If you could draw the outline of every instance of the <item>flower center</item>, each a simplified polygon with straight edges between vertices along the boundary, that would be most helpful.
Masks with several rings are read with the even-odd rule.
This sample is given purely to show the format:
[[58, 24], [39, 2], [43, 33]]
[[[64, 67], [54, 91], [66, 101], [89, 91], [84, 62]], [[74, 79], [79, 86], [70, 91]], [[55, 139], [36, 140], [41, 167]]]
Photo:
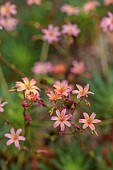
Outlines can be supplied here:
[[15, 142], [16, 139], [17, 141], [19, 136], [17, 134], [13, 134], [12, 137], [12, 138]]
[[62, 122], [66, 119], [65, 118], [64, 116], [60, 116], [59, 118], [60, 122]]
[[90, 124], [88, 125], [92, 124], [92, 119], [89, 118], [87, 121], [87, 124]]
[[54, 36], [54, 32], [52, 31], [51, 30], [49, 34], [52, 38]]

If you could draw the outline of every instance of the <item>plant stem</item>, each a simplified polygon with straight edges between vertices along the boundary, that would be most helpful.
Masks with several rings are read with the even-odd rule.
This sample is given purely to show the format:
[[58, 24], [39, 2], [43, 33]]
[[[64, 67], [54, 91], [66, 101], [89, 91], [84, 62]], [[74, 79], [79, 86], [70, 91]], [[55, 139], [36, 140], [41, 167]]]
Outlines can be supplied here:
[[18, 69], [17, 70], [16, 66], [7, 61], [0, 53], [0, 60], [8, 67], [13, 71], [19, 75], [19, 76], [24, 77], [25, 77], [25, 74]]

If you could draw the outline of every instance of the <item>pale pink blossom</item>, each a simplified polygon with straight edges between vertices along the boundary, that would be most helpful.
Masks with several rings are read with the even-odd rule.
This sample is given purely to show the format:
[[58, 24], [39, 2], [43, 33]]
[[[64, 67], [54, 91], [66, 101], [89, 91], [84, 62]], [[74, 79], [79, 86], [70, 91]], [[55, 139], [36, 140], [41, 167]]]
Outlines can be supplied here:
[[53, 125], [54, 129], [55, 128], [60, 125], [60, 128], [62, 132], [65, 130], [65, 125], [69, 127], [71, 126], [71, 123], [69, 121], [72, 116], [71, 114], [67, 114], [66, 116], [66, 109], [64, 109], [60, 112], [59, 110], [56, 110], [56, 115], [58, 116], [53, 116], [52, 115], [51, 120], [55, 120], [56, 121]]
[[25, 137], [24, 136], [20, 136], [20, 134], [22, 131], [22, 129], [19, 129], [15, 132], [14, 128], [11, 128], [10, 133], [6, 133], [4, 136], [10, 139], [6, 142], [6, 145], [10, 145], [10, 144], [14, 143], [15, 147], [17, 147], [20, 151], [20, 147], [19, 140], [25, 141]]
[[60, 99], [62, 99], [62, 97], [55, 92], [51, 91], [46, 95], [48, 95], [50, 100], [52, 101], [56, 101]]
[[86, 2], [83, 6], [83, 10], [85, 13], [89, 13], [91, 11], [95, 11], [93, 10], [97, 9], [95, 8], [101, 4], [97, 1], [90, 1]]
[[69, 23], [62, 26], [62, 33], [65, 34], [69, 35], [70, 36], [78, 37], [79, 32], [80, 34], [80, 28], [79, 30], [78, 25]]
[[67, 14], [67, 16], [76, 15], [78, 15], [80, 12], [79, 8], [77, 7], [72, 6], [72, 5], [65, 4], [61, 7], [61, 11]]
[[104, 5], [109, 6], [107, 5], [113, 4], [113, 0], [104, 0]]
[[73, 61], [73, 67], [71, 67], [70, 71], [74, 74], [79, 75], [83, 74], [85, 71], [85, 66], [83, 61], [78, 61], [80, 62], [76, 61]]
[[50, 73], [53, 69], [52, 63], [50, 62], [44, 62], [46, 63], [42, 62], [36, 62], [33, 67], [32, 70], [33, 73], [38, 74], [46, 74]]
[[22, 78], [23, 82], [16, 82], [17, 91], [20, 92], [21, 91], [25, 91], [25, 97], [27, 97], [27, 95], [32, 93], [37, 94], [38, 97], [39, 95], [38, 89], [39, 90], [40, 90], [36, 85], [35, 87], [36, 81], [33, 79], [29, 81], [27, 77], [23, 77], [25, 78]]
[[89, 89], [89, 84], [87, 84], [84, 88], [78, 84], [76, 84], [76, 85], [78, 89], [79, 90], [73, 90], [72, 92], [73, 94], [77, 94], [77, 99], [81, 98], [82, 97], [88, 97], [88, 94], [95, 94], [92, 92], [88, 91]]
[[27, 5], [31, 6], [31, 5], [35, 4], [36, 5], [40, 5], [42, 0], [27, 0]]
[[48, 29], [42, 29], [42, 33], [45, 34], [43, 36], [43, 40], [45, 40], [49, 43], [56, 42], [58, 41], [58, 37], [60, 36], [59, 28], [57, 26], [53, 26], [51, 23], [48, 27]]
[[68, 96], [71, 90], [69, 84], [68, 86], [68, 82], [65, 80], [61, 81], [60, 83], [60, 81], [56, 81], [54, 85], [52, 86], [55, 88], [55, 92], [59, 95], [64, 96]]
[[99, 123], [102, 121], [98, 119], [95, 119], [96, 114], [93, 112], [89, 118], [89, 116], [85, 111], [83, 114], [85, 119], [79, 119], [79, 123], [84, 123], [83, 128], [84, 129], [88, 127], [92, 130], [96, 130], [95, 129], [94, 123]]
[[104, 32], [106, 32], [113, 31], [113, 13], [109, 12], [108, 13], [108, 17], [106, 17], [102, 18], [100, 25], [100, 26]]
[[0, 112], [4, 112], [4, 108], [3, 108], [7, 103], [8, 105], [8, 102], [4, 102], [2, 103], [0, 99]]
[[11, 15], [16, 15], [17, 13], [16, 5], [12, 4], [8, 1], [9, 2], [7, 2], [3, 5], [0, 6], [0, 13], [1, 17], [7, 17]]
[[16, 27], [18, 23], [18, 20], [15, 18], [8, 16], [10, 17], [0, 17], [0, 26], [4, 28], [5, 30], [9, 31], [13, 31]]

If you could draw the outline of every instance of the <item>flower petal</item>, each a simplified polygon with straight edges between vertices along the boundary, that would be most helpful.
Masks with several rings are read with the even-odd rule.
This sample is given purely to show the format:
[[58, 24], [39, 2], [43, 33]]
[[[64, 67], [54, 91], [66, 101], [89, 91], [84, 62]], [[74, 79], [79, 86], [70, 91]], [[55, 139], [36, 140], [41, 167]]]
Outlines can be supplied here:
[[13, 143], [14, 141], [11, 139], [7, 141], [6, 144], [7, 145], [9, 145]]
[[98, 119], [94, 119], [93, 122], [94, 123], [100, 123], [102, 121]]
[[36, 80], [32, 79], [30, 82], [31, 87], [32, 86], [36, 84]]
[[94, 130], [95, 128], [96, 127], [92, 124], [89, 125], [89, 126], [91, 130]]
[[16, 140], [14, 141], [15, 147], [20, 147], [18, 140]]
[[69, 127], [71, 126], [71, 123], [68, 121], [64, 121], [63, 123]]
[[89, 125], [88, 124], [84, 124], [82, 128], [84, 129], [88, 127]]
[[84, 119], [79, 119], [79, 123], [85, 123], [87, 121]]
[[15, 134], [14, 128], [11, 128], [10, 132], [12, 133], [10, 134]]
[[53, 116], [52, 115], [51, 120], [57, 120], [59, 118], [55, 116]]
[[19, 136], [18, 139], [19, 140], [25, 141], [25, 137], [23, 136]]
[[8, 133], [8, 134], [3, 135], [8, 138], [12, 138], [12, 135]]
[[64, 116], [65, 116], [66, 110], [67, 109], [63, 109], [61, 112], [61, 115]]
[[26, 77], [22, 78], [22, 79], [27, 86], [29, 83], [29, 81], [27, 77]]
[[88, 84], [84, 87], [84, 91], [86, 91], [86, 93], [89, 89], [89, 84]]
[[58, 117], [60, 116], [60, 112], [57, 108], [56, 113]]
[[60, 125], [61, 131], [64, 131], [65, 129], [64, 123], [61, 123]]
[[81, 87], [79, 84], [76, 84], [76, 85], [79, 90], [79, 91], [83, 91], [82, 85]]
[[53, 125], [54, 129], [55, 128], [61, 123], [58, 121], [56, 121]]
[[92, 119], [94, 119], [96, 115], [94, 112], [93, 112], [90, 117]]
[[89, 119], [89, 115], [85, 112], [83, 114], [85, 118], [85, 119]]
[[75, 94], [79, 94], [79, 90], [73, 90], [72, 93]]
[[22, 129], [18, 129], [16, 132], [17, 136], [18, 135], [22, 132]]

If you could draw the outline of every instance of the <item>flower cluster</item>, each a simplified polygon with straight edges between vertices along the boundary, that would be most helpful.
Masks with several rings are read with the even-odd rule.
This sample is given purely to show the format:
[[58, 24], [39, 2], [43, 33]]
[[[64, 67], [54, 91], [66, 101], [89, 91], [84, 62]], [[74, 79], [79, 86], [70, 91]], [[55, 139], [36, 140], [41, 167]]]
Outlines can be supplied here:
[[111, 4], [113, 4], [113, 0], [104, 0], [105, 7], [106, 6], [107, 6]]
[[[71, 85], [70, 86], [66, 80], [59, 81], [59, 80], [55, 81], [52, 87], [46, 87], [45, 91], [48, 97], [50, 105], [45, 104], [44, 100], [41, 98], [39, 93], [40, 89], [36, 84], [36, 80], [32, 79], [30, 81], [27, 77], [23, 77], [25, 78], [22, 78], [23, 82], [18, 81], [14, 84], [16, 85], [13, 89], [9, 90], [12, 91], [23, 92], [23, 96], [22, 107], [24, 108], [23, 112], [23, 116], [25, 124], [25, 127], [29, 127], [33, 120], [28, 112], [28, 109], [32, 107], [33, 105], [39, 107], [39, 106], [44, 107], [46, 107], [50, 116], [50, 120], [55, 121], [53, 124], [53, 127], [56, 128], [60, 125], [60, 134], [62, 135], [66, 133], [67, 132], [65, 132], [67, 128], [71, 128], [70, 132], [74, 133], [81, 131], [89, 127], [93, 133], [94, 132], [97, 135], [94, 124], [99, 123], [102, 121], [98, 119], [95, 119], [96, 115], [94, 112], [89, 117], [88, 113], [84, 112], [83, 115], [84, 115], [84, 119], [80, 119], [79, 118], [78, 123], [82, 123], [84, 124], [82, 128], [77, 125], [73, 119], [73, 114], [76, 109], [77, 106], [83, 101], [88, 102], [87, 98], [89, 94], [94, 94], [93, 92], [89, 91], [89, 84], [87, 84], [84, 88], [78, 84], [76, 84], [77, 90]], [[5, 133], [5, 137], [10, 139], [5, 144], [10, 145], [14, 143], [15, 147], [19, 149], [20, 151], [20, 147], [19, 140], [24, 141], [26, 140], [26, 136], [22, 136], [19, 134], [23, 131], [20, 128], [15, 132], [14, 128], [11, 128], [10, 133]], [[3, 102], [2, 104], [0, 101], [0, 112], [4, 112], [3, 106], [8, 103], [7, 102]], [[71, 98], [73, 95], [75, 99]], [[76, 96], [72, 94], [76, 94], [78, 96]], [[60, 101], [60, 102], [57, 101], [61, 100]]]
[[109, 12], [108, 13], [108, 17], [104, 17], [101, 22], [100, 26], [104, 32], [106, 32], [113, 31], [113, 13]]
[[45, 40], [50, 44], [54, 42], [58, 42], [59, 40], [59, 36], [66, 34], [70, 36], [78, 37], [79, 32], [80, 34], [80, 29], [79, 29], [77, 24], [73, 24], [69, 23], [70, 24], [66, 24], [62, 26], [62, 29], [61, 34], [58, 27], [54, 26], [51, 24], [48, 26], [48, 29], [42, 29], [42, 33], [44, 34], [43, 36], [43, 40]]
[[12, 4], [8, 1], [9, 2], [4, 3], [6, 4], [0, 6], [0, 27], [2, 27], [8, 31], [11, 31], [15, 29], [18, 22], [16, 18], [14, 17], [17, 13], [16, 5]]
[[40, 5], [42, 0], [27, 0], [27, 5], [31, 6], [31, 5], [35, 4], [36, 5]]
[[61, 7], [61, 11], [67, 14], [67, 16], [76, 15], [78, 15], [80, 11], [78, 7], [75, 7], [71, 5], [65, 4]]

